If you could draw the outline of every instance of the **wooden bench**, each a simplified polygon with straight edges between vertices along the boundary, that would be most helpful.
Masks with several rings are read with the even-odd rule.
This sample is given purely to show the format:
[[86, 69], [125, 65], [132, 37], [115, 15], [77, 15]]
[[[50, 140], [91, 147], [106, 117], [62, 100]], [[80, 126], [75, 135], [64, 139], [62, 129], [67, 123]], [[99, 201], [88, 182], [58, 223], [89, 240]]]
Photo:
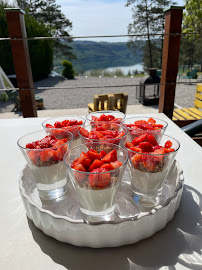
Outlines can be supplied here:
[[196, 87], [196, 92], [195, 96], [194, 105], [196, 107], [190, 108], [174, 109], [173, 113], [173, 117], [172, 120], [175, 121], [179, 121], [179, 120], [183, 121], [190, 120], [190, 122], [193, 121], [195, 121], [199, 119], [202, 119], [202, 84], [197, 84]]
[[128, 94], [125, 92], [121, 93], [113, 93], [101, 95], [94, 95], [94, 101], [93, 103], [89, 103], [88, 106], [89, 113], [91, 112], [105, 110], [118, 110], [124, 113], [126, 112], [127, 105], [128, 99]]

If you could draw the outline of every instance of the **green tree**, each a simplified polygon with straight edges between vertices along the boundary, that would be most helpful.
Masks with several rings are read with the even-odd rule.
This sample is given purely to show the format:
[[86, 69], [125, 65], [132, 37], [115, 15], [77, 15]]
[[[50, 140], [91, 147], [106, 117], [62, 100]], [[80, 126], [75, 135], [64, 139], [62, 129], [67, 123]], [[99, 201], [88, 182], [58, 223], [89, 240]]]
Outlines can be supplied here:
[[[39, 21], [44, 24], [50, 28], [51, 34], [53, 36], [65, 36], [70, 37], [69, 33], [71, 31], [72, 27], [72, 22], [68, 19], [64, 15], [61, 10], [61, 6], [56, 4], [56, 0], [48, 0], [44, 1], [40, 0], [17, 0], [18, 5], [28, 13], [34, 17]], [[56, 56], [61, 55], [61, 54], [69, 59], [74, 59], [75, 57], [72, 51], [70, 44], [72, 41], [71, 37], [68, 40], [64, 42], [64, 40], [54, 40], [54, 49], [55, 49], [54, 53]]]
[[183, 30], [182, 28], [183, 33], [187, 33], [187, 35], [183, 36], [182, 42], [181, 43], [180, 58], [181, 64], [186, 65], [188, 65], [188, 68], [191, 68], [193, 64], [200, 64], [201, 68], [201, 72], [202, 70], [202, 45], [201, 47], [202, 41], [202, 1], [200, 0], [186, 0], [185, 6], [185, 10], [183, 16]]
[[73, 66], [71, 62], [66, 60], [64, 60], [63, 59], [62, 64], [64, 67], [62, 73], [62, 75], [69, 79], [74, 79], [74, 71]]
[[[33, 76], [34, 80], [37, 80], [47, 76], [52, 69], [53, 51], [53, 46], [52, 41], [48, 40], [38, 40], [34, 41], [29, 41], [29, 51]], [[11, 74], [15, 73], [10, 43], [9, 41], [0, 41], [0, 51], [1, 55], [0, 60], [0, 64], [4, 70], [6, 74]], [[25, 17], [25, 21], [27, 33], [27, 37], [39, 36], [43, 35], [44, 36], [50, 36], [50, 31], [48, 27], [43, 24], [39, 22], [33, 17], [27, 14]], [[9, 7], [12, 8], [12, 6], [1, 0], [0, 3], [0, 37], [8, 37], [8, 30], [7, 25], [6, 14], [4, 10], [5, 7]]]
[[142, 44], [142, 48], [144, 52], [143, 61], [145, 69], [152, 67], [156, 67], [160, 68], [161, 66], [162, 42], [163, 40], [152, 37], [152, 35], [158, 33], [162, 33], [164, 28], [164, 14], [163, 10], [168, 6], [169, 6], [175, 3], [171, 0], [127, 0], [126, 6], [132, 6], [132, 15], [133, 23], [129, 24], [128, 29], [128, 34], [146, 34], [146, 36], [138, 37], [130, 37], [128, 44], [129, 48], [135, 53], [138, 46], [136, 41], [139, 39], [146, 40]]

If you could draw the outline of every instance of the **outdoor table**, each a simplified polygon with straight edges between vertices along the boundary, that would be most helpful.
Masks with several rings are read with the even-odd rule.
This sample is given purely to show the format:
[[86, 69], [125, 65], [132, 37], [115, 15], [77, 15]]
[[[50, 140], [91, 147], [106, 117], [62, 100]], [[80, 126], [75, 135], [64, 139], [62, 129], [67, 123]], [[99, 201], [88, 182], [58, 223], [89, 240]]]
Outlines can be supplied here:
[[[181, 146], [176, 158], [183, 171], [185, 182], [183, 193], [180, 206], [173, 219], [168, 223], [164, 229], [158, 232], [151, 237], [134, 244], [115, 248], [109, 248], [95, 249], [75, 246], [60, 242], [44, 234], [42, 231], [35, 227], [32, 221], [28, 219], [20, 196], [18, 182], [21, 170], [25, 165], [25, 160], [17, 145], [17, 139], [22, 136], [30, 132], [42, 129], [41, 123], [45, 118], [5, 119], [0, 120], [1, 130], [0, 136], [1, 148], [1, 177], [0, 200], [1, 209], [0, 228], [0, 269], [5, 270], [20, 270], [24, 269], [35, 270], [80, 269], [87, 270], [112, 269], [121, 270], [148, 270], [165, 269], [169, 270], [194, 269], [202, 269], [202, 259], [201, 255], [202, 245], [202, 221], [201, 217], [202, 205], [202, 148], [197, 144], [167, 117], [163, 114], [151, 114], [148, 116], [160, 118], [168, 122], [168, 127], [165, 133], [174, 137], [180, 141]], [[129, 115], [132, 116], [142, 116], [140, 115]]]

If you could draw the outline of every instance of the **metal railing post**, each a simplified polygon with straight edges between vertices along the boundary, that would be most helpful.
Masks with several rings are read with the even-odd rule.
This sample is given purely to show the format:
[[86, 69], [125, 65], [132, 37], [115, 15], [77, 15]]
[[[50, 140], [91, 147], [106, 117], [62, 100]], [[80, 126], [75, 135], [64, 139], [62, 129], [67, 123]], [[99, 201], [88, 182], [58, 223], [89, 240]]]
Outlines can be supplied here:
[[[26, 39], [27, 37], [24, 18], [24, 11], [18, 8], [6, 8], [5, 10], [6, 12], [8, 28], [11, 46], [16, 75], [19, 90], [20, 98], [20, 103], [23, 115], [23, 117], [37, 117], [36, 101], [35, 100], [34, 87], [31, 67], [29, 54], [28, 43]], [[16, 38], [23, 38], [23, 40], [13, 40]]]
[[[160, 91], [159, 106], [159, 112], [167, 115], [172, 120], [174, 105], [175, 93], [176, 83], [176, 79], [178, 71], [178, 64], [180, 47], [180, 43], [181, 35], [164, 35], [163, 50], [162, 62], [161, 83]], [[165, 34], [181, 33], [182, 16], [184, 7], [175, 6], [171, 6], [169, 9], [165, 10]]]

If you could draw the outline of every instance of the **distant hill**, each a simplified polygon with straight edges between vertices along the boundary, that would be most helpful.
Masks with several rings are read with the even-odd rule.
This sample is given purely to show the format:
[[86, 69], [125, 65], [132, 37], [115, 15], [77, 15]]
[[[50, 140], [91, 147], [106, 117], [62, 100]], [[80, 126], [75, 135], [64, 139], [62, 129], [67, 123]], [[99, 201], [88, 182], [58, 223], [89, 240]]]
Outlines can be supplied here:
[[[75, 41], [70, 44], [73, 49], [73, 53], [77, 56], [77, 60], [72, 60], [73, 65], [75, 70], [80, 73], [80, 72], [90, 70], [104, 69], [109, 67], [128, 66], [134, 65], [142, 62], [142, 53], [139, 49], [136, 56], [128, 49], [126, 42], [118, 42], [114, 43], [104, 42], [82, 41]], [[54, 66], [59, 66], [64, 58], [62, 56], [54, 61]]]

